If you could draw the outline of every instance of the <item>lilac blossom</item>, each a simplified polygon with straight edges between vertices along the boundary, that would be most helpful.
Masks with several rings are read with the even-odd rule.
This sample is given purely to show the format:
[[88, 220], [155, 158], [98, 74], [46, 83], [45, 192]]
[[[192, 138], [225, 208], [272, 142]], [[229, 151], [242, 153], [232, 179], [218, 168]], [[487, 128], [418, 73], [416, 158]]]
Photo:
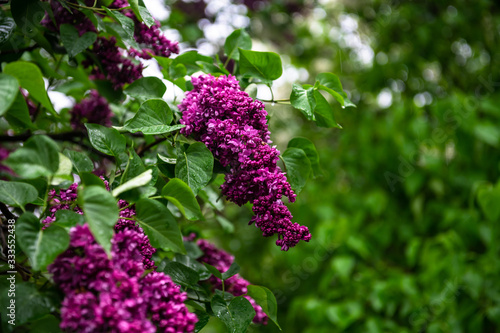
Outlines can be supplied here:
[[90, 94], [72, 108], [70, 112], [71, 116], [70, 122], [73, 129], [84, 129], [84, 123], [94, 123], [106, 126], [111, 126], [111, 119], [112, 113], [105, 98], [99, 95], [99, 93], [95, 90], [91, 90]]
[[248, 202], [252, 202], [254, 215], [249, 224], [253, 223], [262, 230], [264, 237], [278, 234], [277, 245], [285, 251], [294, 246], [301, 240], [309, 241], [311, 237], [307, 227], [292, 222], [292, 215], [281, 199], [285, 196], [293, 203], [296, 196], [288, 183], [285, 175], [277, 164], [280, 152], [274, 146], [270, 146], [271, 142], [266, 119], [267, 113], [262, 102], [253, 99], [240, 89], [237, 79], [232, 76], [213, 77], [209, 74], [192, 79], [194, 89], [187, 93], [179, 108], [183, 114], [180, 122], [187, 126], [180, 131], [185, 135], [190, 135], [205, 144], [224, 167], [228, 167], [230, 171], [226, 174], [225, 182], [221, 187], [222, 193], [231, 201], [241, 206]]

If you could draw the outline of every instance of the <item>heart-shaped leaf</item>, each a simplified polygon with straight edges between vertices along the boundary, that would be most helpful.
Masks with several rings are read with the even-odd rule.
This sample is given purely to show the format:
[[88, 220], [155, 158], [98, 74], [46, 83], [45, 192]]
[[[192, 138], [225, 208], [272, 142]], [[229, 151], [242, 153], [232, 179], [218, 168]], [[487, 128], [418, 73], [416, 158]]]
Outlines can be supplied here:
[[85, 50], [95, 42], [97, 38], [97, 34], [93, 32], [87, 32], [80, 36], [77, 29], [73, 25], [67, 24], [62, 24], [60, 28], [60, 34], [62, 42], [68, 53], [69, 57], [74, 57]]

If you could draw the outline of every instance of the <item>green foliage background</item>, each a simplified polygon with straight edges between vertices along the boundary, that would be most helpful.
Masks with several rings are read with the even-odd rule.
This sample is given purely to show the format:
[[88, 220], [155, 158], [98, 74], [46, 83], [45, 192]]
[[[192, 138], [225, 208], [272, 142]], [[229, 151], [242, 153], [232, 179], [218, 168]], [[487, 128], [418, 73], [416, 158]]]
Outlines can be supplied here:
[[[313, 238], [310, 242], [283, 253], [256, 231], [249, 232], [240, 210], [228, 208], [236, 229], [234, 233], [219, 234], [219, 240], [236, 255], [246, 277], [255, 284], [264, 284], [275, 292], [279, 305], [279, 319], [284, 332], [496, 332], [500, 324], [500, 304], [499, 215], [500, 187], [495, 185], [499, 178], [500, 100], [499, 48], [500, 8], [496, 2], [487, 1], [346, 1], [323, 4], [275, 1], [249, 13], [252, 18], [250, 35], [274, 48], [278, 53], [290, 56], [292, 64], [306, 68], [312, 77], [321, 70], [337, 73], [357, 106], [338, 112], [337, 121], [343, 126], [343, 130], [320, 129], [311, 123], [301, 122], [297, 110], [281, 105], [270, 107], [272, 132], [281, 134], [273, 138], [283, 150], [291, 136], [309, 137], [318, 148], [323, 176], [308, 182], [291, 209], [296, 221], [309, 225]], [[341, 24], [347, 15], [356, 21], [358, 34], [374, 51], [373, 65], [363, 65], [344, 41], [337, 42]], [[392, 104], [386, 108], [379, 107], [376, 96], [383, 91], [392, 93]], [[271, 325], [254, 329], [259, 332], [278, 332], [277, 327]], [[182, 36], [188, 36], [193, 30], [184, 29], [179, 25]]]

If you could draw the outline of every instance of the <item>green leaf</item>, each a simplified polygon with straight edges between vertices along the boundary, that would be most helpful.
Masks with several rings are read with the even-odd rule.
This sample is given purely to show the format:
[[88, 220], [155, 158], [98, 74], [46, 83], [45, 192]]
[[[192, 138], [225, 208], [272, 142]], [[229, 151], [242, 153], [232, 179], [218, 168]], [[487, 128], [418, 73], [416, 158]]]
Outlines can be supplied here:
[[255, 310], [247, 299], [241, 296], [233, 298], [228, 305], [221, 296], [215, 295], [212, 299], [211, 303], [212, 309], [216, 317], [217, 317], [227, 326], [227, 332], [234, 333], [242, 333], [246, 332], [253, 319], [255, 316]]
[[146, 171], [146, 168], [142, 160], [137, 154], [134, 149], [130, 148], [129, 151], [129, 157], [127, 165], [124, 171], [119, 184], [123, 184], [132, 179], [138, 176]]
[[198, 273], [192, 269], [178, 262], [168, 262], [162, 270], [165, 274], [169, 275], [174, 282], [182, 286], [189, 287], [196, 287], [197, 282], [201, 279]]
[[315, 177], [322, 174], [319, 163], [319, 156], [315, 146], [313, 142], [306, 138], [298, 137], [290, 140], [288, 144], [288, 148], [299, 148], [303, 150], [307, 156], [310, 162], [312, 171]]
[[199, 275], [200, 276], [200, 280], [204, 280], [208, 279], [212, 275], [204, 265], [200, 262], [195, 259], [194, 259], [187, 255], [180, 254], [176, 254], [174, 258], [174, 261], [182, 264], [196, 271]]
[[247, 293], [257, 304], [261, 306], [262, 309], [268, 316], [278, 327], [281, 331], [281, 328], [278, 323], [277, 318], [277, 302], [275, 297], [273, 293], [268, 289], [264, 287], [260, 286], [253, 285], [249, 285], [247, 288]]
[[222, 274], [222, 279], [225, 280], [239, 273], [240, 269], [240, 267], [237, 263], [233, 262], [229, 268], [228, 270], [223, 273]]
[[47, 315], [45, 316], [32, 322], [30, 326], [31, 326], [31, 330], [30, 333], [62, 333], [62, 332], [59, 326], [61, 321], [52, 315]]
[[83, 190], [79, 191], [78, 202], [84, 213], [85, 219], [88, 224], [90, 229], [96, 240], [109, 255], [111, 248], [111, 239], [114, 233], [114, 226], [118, 220], [119, 214], [117, 203], [114, 197], [105, 189], [99, 186], [91, 185], [93, 186], [84, 187]]
[[22, 250], [23, 250], [30, 260], [33, 270], [38, 271], [45, 269], [48, 265], [54, 261], [56, 257], [67, 249], [69, 245], [70, 238], [66, 230], [58, 226], [51, 226], [45, 230], [41, 230], [42, 225], [37, 217], [30, 212], [26, 212], [20, 217], [16, 223], [16, 237]]
[[55, 215], [56, 219], [53, 225], [57, 225], [66, 228], [70, 228], [77, 225], [83, 225], [84, 223], [84, 217], [81, 215], [71, 210], [58, 210]]
[[8, 41], [16, 27], [15, 21], [12, 18], [8, 17], [0, 17], [0, 45]]
[[137, 0], [128, 0], [128, 2], [137, 19], [141, 22], [143, 21], [139, 11], [139, 1]]
[[334, 127], [338, 128], [342, 128], [336, 121], [334, 117], [333, 110], [328, 102], [324, 96], [318, 91], [314, 91], [314, 95], [316, 102], [316, 107], [314, 111], [315, 116], [316, 120], [315, 121], [318, 126], [330, 128]]
[[305, 184], [311, 171], [311, 165], [309, 160], [306, 154], [302, 149], [296, 148], [288, 148], [282, 155], [286, 169], [286, 175], [287, 179], [295, 193], [297, 194], [301, 191]]
[[150, 99], [143, 103], [134, 117], [126, 122], [124, 126], [125, 129], [130, 132], [135, 133], [140, 131], [145, 134], [165, 134], [179, 129], [185, 127], [185, 125], [179, 125], [169, 126], [173, 119], [173, 115], [167, 103], [160, 99]]
[[52, 179], [51, 185], [58, 185], [63, 182], [66, 181], [73, 181], [72, 170], [72, 163], [70, 159], [64, 155], [60, 153], [58, 153], [59, 157], [59, 164], [58, 169], [54, 175]]
[[239, 48], [247, 50], [250, 50], [252, 46], [252, 41], [250, 37], [247, 32], [243, 29], [239, 29], [232, 32], [227, 38], [224, 45], [224, 51], [229, 59], [233, 59], [237, 61], [240, 60], [240, 57], [238, 49]]
[[26, 204], [31, 203], [37, 200], [38, 196], [38, 192], [36, 188], [29, 184], [18, 182], [11, 182], [0, 180], [0, 201], [10, 206], [15, 207], [19, 207], [23, 209]]
[[32, 282], [21, 282], [16, 284], [16, 290], [15, 294], [16, 304], [16, 309], [24, 309], [21, 311], [16, 311], [16, 325], [22, 325], [42, 317], [53, 311], [56, 311], [54, 296], [49, 293], [47, 293], [37, 290], [37, 286]]
[[198, 321], [195, 325], [195, 331], [193, 332], [197, 333], [201, 331], [208, 323], [210, 319], [210, 315], [203, 311], [195, 311], [195, 313], [198, 319]]
[[24, 97], [21, 93], [18, 93], [13, 102], [8, 110], [4, 115], [10, 126], [17, 131], [22, 133], [29, 129], [36, 129], [35, 125], [33, 124], [30, 116], [28, 107], [26, 101]]
[[96, 124], [86, 123], [85, 126], [87, 128], [90, 141], [93, 147], [99, 151], [105, 154], [117, 157], [121, 153], [125, 151], [126, 147], [126, 140], [124, 136], [119, 133], [116, 129], [110, 128]]
[[[149, 27], [150, 27], [156, 23], [155, 20], [150, 13], [143, 3], [142, 5], [139, 5], [138, 9], [142, 19], [143, 19], [143, 22]], [[141, 3], [143, 2], [141, 1], [140, 1]]]
[[16, 0], [11, 2], [11, 8], [12, 16], [14, 20], [21, 32], [27, 36], [32, 38], [39, 33], [40, 23], [45, 15], [45, 10], [43, 6], [39, 0]]
[[104, 182], [101, 178], [90, 172], [84, 172], [80, 173], [81, 182], [86, 186], [98, 186], [105, 189], [106, 187]]
[[65, 149], [63, 152], [64, 155], [70, 159], [74, 167], [79, 174], [83, 172], [92, 172], [94, 168], [94, 166], [92, 160], [85, 154], [81, 152]]
[[148, 99], [153, 98], [162, 98], [166, 91], [166, 87], [164, 83], [159, 78], [155, 77], [143, 77], [131, 83], [124, 91], [124, 93], [132, 97], [137, 98], [144, 98]]
[[186, 253], [179, 227], [174, 217], [168, 209], [164, 205], [157, 201], [149, 199], [141, 199], [136, 204], [136, 219], [148, 237], [153, 247], [162, 249], [166, 251], [173, 251], [179, 253]]
[[55, 142], [47, 136], [41, 135], [35, 135], [27, 140], [23, 147], [10, 154], [5, 163], [21, 177], [31, 179], [37, 178], [41, 176], [48, 177], [54, 174], [58, 170], [59, 164], [59, 148]]
[[122, 193], [138, 187], [144, 186], [149, 184], [152, 178], [152, 170], [150, 169], [137, 176], [120, 185], [112, 191], [113, 196], [117, 197], [118, 195]]
[[184, 181], [193, 191], [194, 195], [198, 194], [199, 190], [206, 186], [212, 177], [214, 163], [214, 159], [212, 154], [205, 145], [204, 143], [197, 142], [189, 146], [189, 147], [186, 151], [182, 152], [178, 155], [177, 162], [175, 168], [175, 173], [176, 177]]
[[319, 83], [319, 88], [326, 91], [332, 95], [343, 107], [344, 103], [343, 95], [345, 95], [339, 78], [335, 74], [331, 73], [321, 73], [317, 75], [316, 79]]
[[314, 120], [314, 110], [316, 106], [316, 101], [314, 95], [315, 91], [313, 87], [305, 89], [301, 86], [297, 84], [293, 84], [291, 93], [290, 97], [290, 101], [292, 106], [298, 109], [305, 115], [308, 120]]
[[478, 190], [477, 198], [480, 206], [482, 210], [486, 216], [490, 221], [497, 221], [500, 216], [500, 204], [499, 206], [500, 198], [500, 183], [493, 187], [491, 186]]
[[185, 182], [178, 178], [174, 178], [167, 183], [162, 190], [162, 196], [174, 204], [185, 217], [190, 220], [202, 220], [204, 219], [199, 205], [191, 189]]
[[240, 55], [240, 66], [239, 71], [246, 77], [251, 77], [259, 79], [265, 83], [268, 83], [281, 77], [282, 73], [282, 64], [280, 56], [278, 54], [270, 52], [261, 52], [245, 50], [241, 48], [238, 48]]
[[89, 47], [95, 42], [97, 38], [97, 34], [93, 32], [87, 32], [80, 36], [77, 29], [73, 25], [67, 24], [62, 24], [60, 27], [60, 37], [62, 42], [68, 53], [68, 56], [72, 58], [85, 50]]
[[209, 264], [205, 263], [203, 263], [210, 273], [214, 275], [216, 277], [222, 280], [222, 273], [215, 267]]
[[32, 63], [23, 61], [17, 61], [7, 64], [4, 68], [3, 72], [16, 78], [19, 82], [22, 88], [26, 89], [29, 93], [31, 97], [35, 99], [39, 102], [55, 116], [59, 117], [59, 115], [55, 112], [46, 92], [42, 73], [39, 68], [39, 67]]
[[10, 107], [14, 102], [19, 91], [19, 83], [15, 77], [6, 74], [0, 73], [0, 116], [4, 115], [5, 113]]
[[140, 47], [137, 43], [134, 37], [135, 26], [134, 25], [134, 21], [130, 18], [124, 15], [117, 11], [112, 11], [107, 8], [104, 8], [109, 16], [113, 18], [121, 25], [122, 31], [117, 31], [120, 29], [114, 29], [120, 36], [124, 42], [126, 42], [130, 46], [136, 49], [140, 49]]

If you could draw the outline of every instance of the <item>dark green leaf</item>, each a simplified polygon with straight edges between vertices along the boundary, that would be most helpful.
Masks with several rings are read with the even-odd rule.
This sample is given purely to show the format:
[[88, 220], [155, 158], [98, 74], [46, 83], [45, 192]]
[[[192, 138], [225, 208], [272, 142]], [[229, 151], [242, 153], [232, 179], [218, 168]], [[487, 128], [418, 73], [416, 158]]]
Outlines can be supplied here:
[[[10, 107], [13, 103], [16, 97], [19, 92], [19, 83], [15, 77], [6, 74], [0, 73], [0, 102], [1, 100], [0, 109], [0, 116], [2, 116]], [[2, 18], [0, 18], [1, 23]]]
[[282, 64], [280, 56], [278, 54], [270, 52], [261, 52], [245, 50], [239, 47], [240, 57], [240, 65], [239, 72], [246, 77], [256, 78], [266, 83], [268, 83], [281, 77], [282, 73]]
[[174, 178], [167, 183], [162, 190], [162, 196], [174, 204], [187, 219], [192, 220], [202, 220], [203, 218], [200, 207], [190, 187], [184, 182], [180, 179]]
[[216, 277], [220, 279], [222, 279], [222, 273], [215, 267], [207, 263], [203, 263], [210, 273], [214, 275]]
[[70, 239], [67, 231], [59, 226], [54, 225], [44, 230], [41, 229], [42, 225], [37, 217], [30, 212], [26, 212], [20, 217], [16, 223], [16, 237], [22, 250], [23, 250], [30, 260], [33, 270], [38, 271], [45, 269], [48, 265], [54, 261], [56, 257], [67, 249], [69, 245]]
[[237, 263], [233, 262], [229, 268], [228, 270], [223, 273], [222, 274], [222, 279], [225, 280], [239, 273], [240, 269], [240, 267]]
[[41, 135], [35, 135], [27, 140], [23, 147], [10, 154], [8, 159], [6, 160], [6, 164], [14, 170], [21, 177], [30, 179], [37, 178], [41, 176], [48, 177], [54, 174], [58, 170], [59, 164], [59, 148], [55, 142], [47, 136]]
[[296, 148], [288, 148], [282, 155], [286, 169], [286, 173], [287, 179], [295, 193], [298, 194], [302, 189], [305, 185], [311, 171], [311, 165], [309, 160], [306, 154], [302, 149]]
[[0, 45], [8, 41], [9, 40], [12, 33], [16, 27], [16, 25], [13, 19], [9, 17], [0, 17]]
[[32, 122], [26, 100], [22, 94], [18, 93], [15, 98], [14, 102], [13, 102], [8, 110], [5, 114], [5, 118], [9, 123], [12, 128], [19, 132], [24, 132], [28, 129], [36, 129], [35, 125]]
[[173, 119], [172, 112], [166, 102], [160, 99], [150, 99], [143, 103], [134, 117], [125, 123], [124, 128], [130, 132], [135, 133], [140, 131], [146, 134], [165, 134], [179, 129], [185, 127], [185, 125], [177, 125], [169, 126]]
[[7, 64], [4, 68], [3, 72], [16, 78], [19, 82], [22, 88], [26, 89], [29, 93], [31, 97], [35, 99], [56, 116], [58, 116], [53, 107], [49, 99], [46, 91], [42, 73], [38, 67], [33, 63], [22, 61], [18, 61]]
[[170, 276], [174, 282], [182, 286], [189, 287], [195, 287], [200, 278], [198, 273], [192, 269], [178, 262], [168, 262], [165, 266], [162, 271], [166, 274]]
[[262, 309], [268, 316], [278, 327], [281, 331], [281, 328], [278, 323], [277, 318], [277, 304], [276, 299], [273, 293], [268, 289], [264, 287], [253, 285], [249, 285], [247, 288], [247, 293], [257, 304], [261, 306]]
[[213, 170], [214, 160], [213, 156], [204, 143], [197, 142], [189, 146], [189, 147], [186, 151], [182, 152], [178, 155], [175, 171], [176, 177], [184, 181], [192, 190], [195, 195], [197, 195], [199, 190], [206, 186], [211, 179]]
[[113, 18], [120, 24], [122, 29], [113, 29], [120, 35], [121, 39], [132, 47], [136, 49], [140, 49], [140, 47], [135, 40], [134, 35], [135, 28], [134, 23], [132, 19], [117, 11], [112, 11], [107, 8], [104, 8], [109, 16]]
[[99, 151], [105, 154], [117, 157], [121, 153], [125, 151], [126, 145], [126, 140], [124, 136], [119, 133], [116, 129], [110, 128], [96, 124], [86, 123], [85, 126], [87, 128], [90, 141], [93, 147]]
[[136, 219], [150, 240], [153, 247], [162, 249], [166, 251], [172, 251], [180, 253], [186, 253], [182, 239], [182, 235], [178, 225], [174, 217], [164, 205], [157, 201], [149, 199], [141, 199], [136, 204]]
[[74, 57], [85, 50], [89, 47], [95, 42], [97, 38], [97, 34], [93, 32], [87, 32], [80, 36], [77, 29], [73, 25], [67, 24], [62, 24], [60, 27], [60, 32], [61, 40], [68, 53], [68, 57]]
[[133, 149], [129, 149], [129, 157], [127, 165], [124, 171], [119, 184], [123, 184], [128, 181], [132, 179], [145, 172], [146, 168], [142, 160]]
[[241, 296], [239, 297], [235, 297], [228, 305], [221, 296], [215, 295], [212, 299], [211, 305], [214, 313], [227, 327], [227, 332], [234, 333], [242, 333], [246, 332], [253, 319], [255, 316], [255, 310], [247, 299]]
[[150, 27], [156, 23], [154, 18], [152, 16], [148, 10], [141, 1], [140, 1], [138, 9], [142, 19], [143, 19], [143, 22], [149, 27]]
[[30, 333], [62, 333], [62, 332], [59, 326], [61, 321], [52, 315], [47, 315], [35, 321], [34, 321], [30, 324], [31, 329]]
[[182, 264], [196, 271], [200, 276], [200, 280], [205, 280], [209, 278], [212, 274], [208, 271], [207, 267], [205, 266], [200, 262], [194, 259], [187, 255], [177, 254], [176, 254], [174, 258], [174, 261]]
[[111, 239], [114, 233], [114, 225], [116, 224], [119, 215], [117, 203], [114, 197], [105, 189], [101, 187], [93, 185], [93, 186], [84, 187], [83, 190], [79, 191], [78, 199], [79, 205], [82, 209], [84, 213], [85, 219], [88, 224], [90, 229], [96, 240], [104, 249], [108, 253], [110, 253], [111, 245]]
[[50, 294], [39, 291], [34, 283], [30, 282], [22, 282], [20, 283], [16, 283], [16, 309], [24, 309], [21, 311], [16, 311], [16, 326], [24, 324], [42, 317], [56, 310], [55, 303]]
[[316, 107], [314, 111], [315, 116], [316, 120], [315, 121], [318, 126], [330, 128], [334, 127], [338, 128], [342, 128], [335, 120], [332, 108], [324, 96], [318, 91], [314, 91], [314, 95], [316, 102]]
[[288, 149], [293, 147], [302, 149], [306, 154], [311, 164], [311, 168], [315, 177], [322, 174], [319, 163], [319, 156], [315, 146], [313, 142], [306, 138], [298, 137], [290, 140], [288, 144]]
[[155, 98], [162, 98], [166, 91], [166, 87], [164, 83], [160, 79], [156, 77], [143, 77], [131, 83], [124, 91], [124, 93], [132, 97], [137, 98], [148, 98], [146, 99]]
[[56, 220], [53, 225], [57, 225], [66, 228], [70, 228], [77, 225], [81, 225], [84, 224], [84, 219], [83, 215], [81, 215], [71, 210], [57, 210], [55, 216], [56, 216]]
[[74, 167], [79, 174], [83, 172], [92, 172], [94, 168], [94, 166], [92, 160], [85, 154], [81, 152], [65, 149], [63, 153], [66, 156], [70, 159]]
[[80, 173], [81, 182], [86, 186], [91, 186], [93, 185], [98, 186], [102, 188], [106, 188], [104, 182], [101, 178], [90, 172], [84, 172]]
[[316, 101], [314, 95], [315, 91], [313, 87], [305, 89], [301, 86], [297, 84], [293, 84], [292, 91], [290, 97], [291, 105], [298, 109], [306, 116], [308, 120], [314, 120], [314, 110], [316, 106]]
[[197, 333], [201, 331], [208, 323], [210, 319], [210, 315], [209, 315], [205, 312], [199, 311], [195, 311], [195, 313], [198, 319], [198, 321], [195, 325], [195, 333]]
[[45, 14], [45, 10], [42, 4], [39, 0], [15, 0], [11, 2], [11, 9], [12, 15], [18, 27], [22, 32], [24, 34], [29, 37], [33, 37], [37, 34], [40, 27], [40, 21], [44, 18]]
[[10, 206], [23, 208], [28, 203], [36, 201], [38, 197], [38, 193], [37, 189], [33, 186], [29, 184], [17, 182], [11, 182], [0, 180], [0, 201]]
[[237, 61], [240, 59], [238, 48], [244, 49], [246, 50], [250, 50], [252, 46], [252, 41], [250, 37], [247, 32], [243, 29], [239, 29], [232, 32], [227, 38], [224, 45], [224, 51], [226, 55], [229, 59], [233, 59]]
[[317, 75], [316, 79], [319, 83], [319, 88], [329, 93], [344, 107], [344, 100], [343, 96], [345, 95], [341, 83], [339, 79], [335, 74], [331, 73], [322, 73]]

